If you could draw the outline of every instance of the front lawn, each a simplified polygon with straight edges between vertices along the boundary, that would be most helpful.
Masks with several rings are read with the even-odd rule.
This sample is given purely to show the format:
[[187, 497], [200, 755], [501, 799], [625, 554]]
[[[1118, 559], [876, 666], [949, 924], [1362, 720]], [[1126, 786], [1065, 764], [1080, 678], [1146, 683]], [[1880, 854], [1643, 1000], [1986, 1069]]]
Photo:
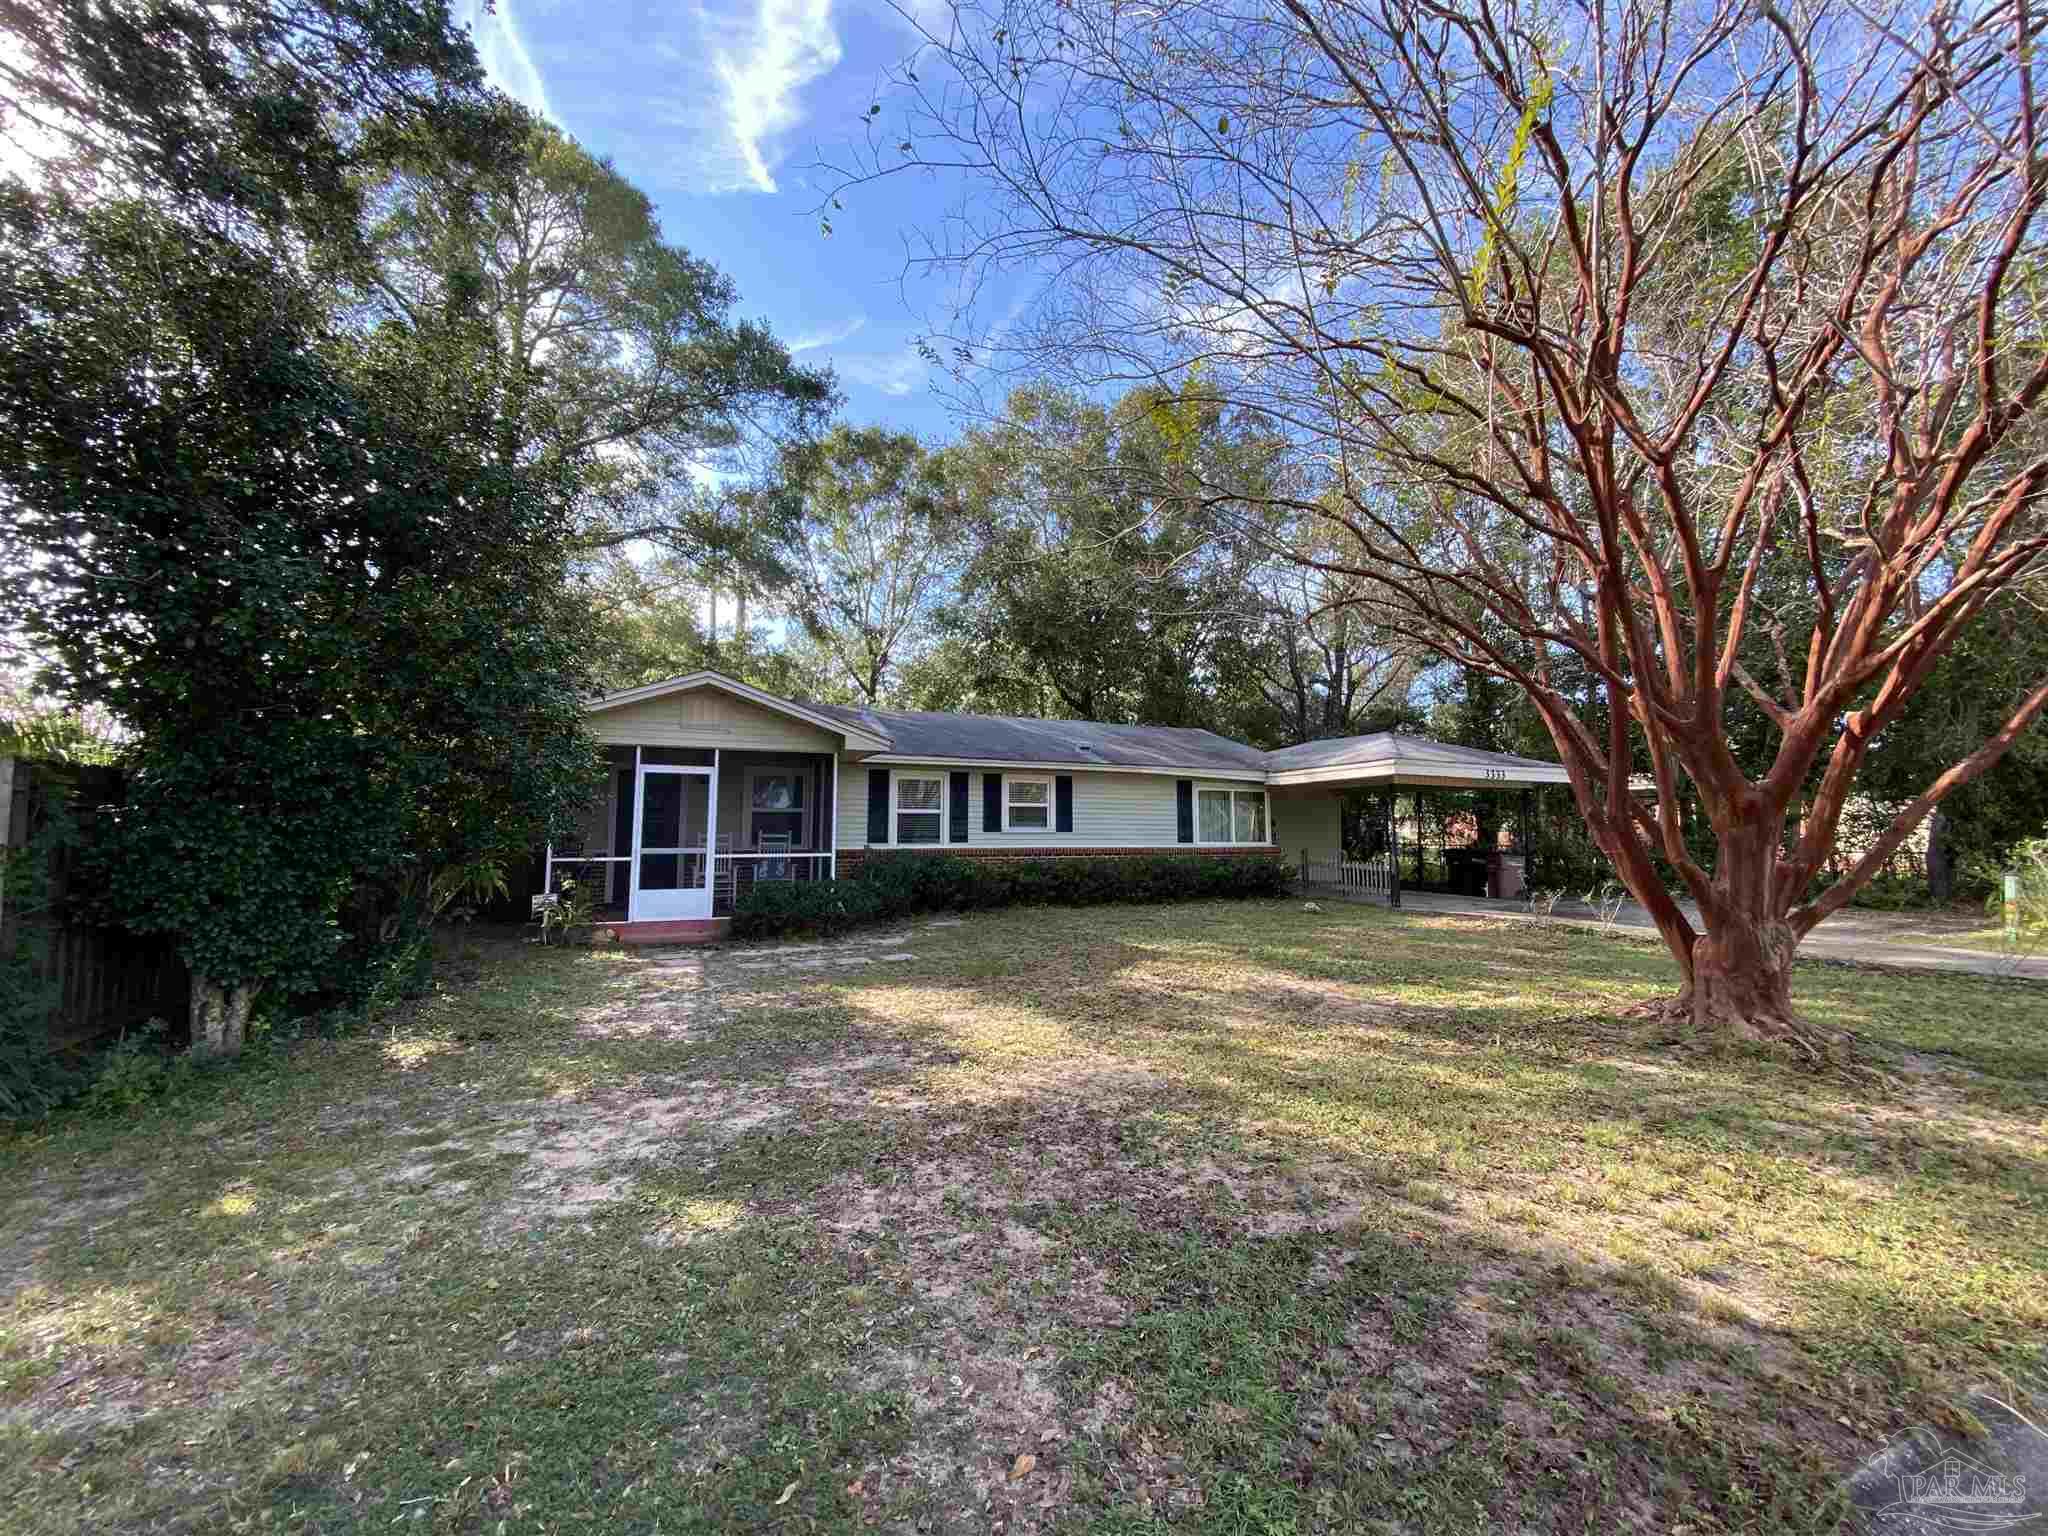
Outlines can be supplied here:
[[846, 945], [653, 956], [482, 944], [420, 1012], [372, 1038], [307, 1042], [203, 1082], [171, 1107], [0, 1142], [0, 1529], [27, 1531], [291, 1530], [614, 1531], [1088, 1530], [1118, 1532], [1830, 1530], [1841, 1476], [1914, 1422], [1958, 1423], [1966, 1387], [2031, 1377], [2048, 1330], [2048, 990], [2013, 981], [1802, 968], [1801, 1003], [1859, 1036], [1862, 1069], [1820, 1078], [1759, 1055], [1679, 1052], [1618, 1013], [1671, 984], [1660, 952], [1581, 930], [1267, 902], [1000, 914], [910, 925]]

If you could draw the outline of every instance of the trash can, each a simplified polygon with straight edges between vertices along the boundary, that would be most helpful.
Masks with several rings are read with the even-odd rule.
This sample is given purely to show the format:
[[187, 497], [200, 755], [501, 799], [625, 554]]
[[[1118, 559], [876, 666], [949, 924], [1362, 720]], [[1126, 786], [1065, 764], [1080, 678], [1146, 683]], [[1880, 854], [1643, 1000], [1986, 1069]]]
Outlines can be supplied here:
[[1497, 850], [1489, 855], [1487, 865], [1487, 895], [1493, 899], [1510, 900], [1520, 899], [1525, 889], [1525, 856], [1518, 853], [1504, 853]]
[[1488, 875], [1486, 854], [1476, 849], [1449, 849], [1445, 855], [1447, 880], [1453, 894], [1471, 897], [1483, 896], [1486, 892]]

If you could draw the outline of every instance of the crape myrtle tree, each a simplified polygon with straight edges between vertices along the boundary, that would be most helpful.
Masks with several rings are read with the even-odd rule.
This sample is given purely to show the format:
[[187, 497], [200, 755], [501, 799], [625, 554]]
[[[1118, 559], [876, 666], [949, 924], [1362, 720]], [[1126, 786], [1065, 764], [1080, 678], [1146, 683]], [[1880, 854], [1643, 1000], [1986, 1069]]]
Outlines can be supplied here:
[[[1052, 275], [1030, 322], [1003, 333], [1044, 363], [1127, 377], [1177, 376], [1192, 361], [1216, 396], [1262, 409], [1316, 468], [1341, 550], [1321, 563], [1374, 583], [1413, 636], [1453, 662], [1511, 680], [1542, 717], [1589, 831], [1670, 946], [1683, 980], [1668, 1009], [1702, 1032], [1774, 1040], [1817, 1054], [1834, 1043], [1794, 1012], [1789, 971], [1800, 938], [1848, 901], [1945, 796], [1990, 768], [2048, 707], [2048, 682], [2031, 677], [1970, 746], [1925, 780], [1834, 884], [1817, 882], [1867, 757], [1984, 608], [2044, 552], [2042, 104], [2033, 66], [2043, 10], [2023, 0], [1967, 6], [1937, 0], [1448, 4], [1430, 1], [1003, 0], [960, 8], [841, 167], [836, 196], [875, 174], [964, 176], [956, 215], [935, 225], [927, 258], [1009, 278]], [[1727, 745], [1733, 710], [1767, 722], [1769, 761], [1747, 772]], [[1713, 833], [1710, 853], [1695, 857], [1678, 820], [1683, 788]], [[1765, 679], [1743, 662], [1768, 620], [1786, 663]], [[1760, 603], [1759, 574], [1798, 571], [1799, 603]], [[1659, 855], [1698, 907], [1695, 921], [1657, 878]], [[1561, 685], [1566, 664], [1594, 679], [1593, 695]], [[1655, 795], [1630, 792], [1639, 760]]]

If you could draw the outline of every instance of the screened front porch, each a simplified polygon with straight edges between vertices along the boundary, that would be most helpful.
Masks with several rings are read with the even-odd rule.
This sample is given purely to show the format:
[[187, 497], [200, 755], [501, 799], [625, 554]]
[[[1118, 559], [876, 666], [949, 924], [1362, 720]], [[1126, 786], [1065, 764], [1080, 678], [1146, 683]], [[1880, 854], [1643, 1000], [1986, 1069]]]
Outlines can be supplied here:
[[683, 921], [730, 916], [736, 902], [756, 885], [829, 879], [834, 871], [836, 757], [829, 753], [615, 745], [607, 749], [606, 785], [575, 825], [546, 849], [544, 898], [587, 894], [596, 921], [613, 923]]

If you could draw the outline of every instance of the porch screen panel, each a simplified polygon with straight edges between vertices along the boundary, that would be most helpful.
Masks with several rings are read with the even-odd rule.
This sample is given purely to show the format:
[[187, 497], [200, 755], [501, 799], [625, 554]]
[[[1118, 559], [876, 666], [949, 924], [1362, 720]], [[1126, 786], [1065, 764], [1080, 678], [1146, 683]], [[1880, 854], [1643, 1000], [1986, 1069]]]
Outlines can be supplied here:
[[[608, 852], [622, 859], [630, 856], [632, 850], [633, 802], [636, 775], [632, 767], [618, 769], [614, 778], [615, 810], [611, 843]], [[630, 863], [606, 864], [610, 903], [623, 907], [627, 904], [631, 875]]]
[[663, 891], [700, 887], [705, 883], [710, 813], [710, 783], [707, 775], [647, 774], [641, 819], [640, 890]]
[[756, 774], [751, 780], [750, 799], [752, 846], [759, 846], [762, 835], [787, 835], [791, 849], [805, 848], [805, 779], [797, 773]]
[[681, 882], [681, 849], [684, 839], [684, 777], [670, 774], [650, 774], [645, 777], [641, 825], [640, 889], [653, 891], [678, 889]]

